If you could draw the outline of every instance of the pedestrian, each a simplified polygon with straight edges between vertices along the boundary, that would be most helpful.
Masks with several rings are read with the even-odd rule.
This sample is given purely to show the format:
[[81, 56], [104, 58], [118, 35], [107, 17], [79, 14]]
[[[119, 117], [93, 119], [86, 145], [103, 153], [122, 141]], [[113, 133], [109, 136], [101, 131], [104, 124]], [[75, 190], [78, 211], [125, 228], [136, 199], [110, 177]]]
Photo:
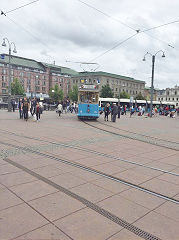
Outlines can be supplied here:
[[28, 118], [29, 104], [29, 103], [26, 97], [24, 97], [23, 106], [22, 105], [23, 110], [24, 120], [26, 120], [27, 122]]
[[61, 103], [59, 102], [58, 106], [57, 107], [57, 111], [59, 115], [60, 116], [62, 112], [63, 108]]
[[41, 106], [40, 106], [39, 102], [36, 102], [36, 109], [35, 107], [36, 119], [38, 121], [40, 121], [41, 110]]
[[130, 108], [130, 118], [134, 113], [135, 111], [132, 105]]
[[126, 112], [127, 108], [126, 105], [124, 105], [124, 113], [126, 116]]
[[120, 118], [121, 112], [121, 107], [119, 102], [118, 104], [118, 118]]
[[112, 105], [114, 104], [110, 105], [111, 118], [111, 122], [113, 119], [113, 109], [114, 105]]
[[13, 112], [15, 112], [15, 101], [14, 98], [11, 102], [12, 108], [13, 108]]
[[110, 112], [110, 107], [109, 109], [110, 105], [107, 103], [105, 107], [104, 108], [104, 114], [105, 114], [104, 118], [105, 122], [107, 120], [108, 122], [108, 116]]
[[20, 119], [24, 118], [23, 117], [23, 105], [21, 97], [19, 100], [18, 106]]
[[116, 117], [118, 113], [118, 108], [116, 104], [116, 103], [113, 104], [112, 113], [112, 122], [116, 122]]

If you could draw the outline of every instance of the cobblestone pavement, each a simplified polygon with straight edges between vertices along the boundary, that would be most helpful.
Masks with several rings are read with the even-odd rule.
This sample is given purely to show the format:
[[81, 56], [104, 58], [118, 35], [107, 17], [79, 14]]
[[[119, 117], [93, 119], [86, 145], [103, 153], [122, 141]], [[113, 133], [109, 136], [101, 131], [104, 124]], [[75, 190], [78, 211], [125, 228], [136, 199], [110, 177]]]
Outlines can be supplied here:
[[[69, 239], [82, 240], [125, 240], [152, 239], [179, 240], [179, 204], [164, 199], [150, 194], [123, 183], [114, 181], [106, 177], [108, 175], [118, 178], [160, 194], [179, 201], [179, 151], [173, 150], [132, 139], [126, 138], [108, 133], [91, 127], [78, 120], [75, 114], [64, 114], [60, 117], [54, 112], [43, 112], [40, 122], [33, 122], [31, 118], [26, 122], [18, 119], [18, 112], [10, 113], [0, 110], [0, 117], [0, 239], [56, 239], [65, 240]], [[115, 123], [109, 122], [102, 128], [112, 130], [110, 126], [175, 142], [179, 142], [179, 118], [172, 119], [165, 117], [148, 118], [135, 116], [131, 118], [127, 114]], [[85, 166], [96, 171], [104, 173], [104, 176], [87, 171], [78, 166]], [[102, 115], [97, 122], [92, 121], [93, 125], [105, 122]], [[146, 165], [153, 168], [170, 172], [166, 173], [146, 167]]]

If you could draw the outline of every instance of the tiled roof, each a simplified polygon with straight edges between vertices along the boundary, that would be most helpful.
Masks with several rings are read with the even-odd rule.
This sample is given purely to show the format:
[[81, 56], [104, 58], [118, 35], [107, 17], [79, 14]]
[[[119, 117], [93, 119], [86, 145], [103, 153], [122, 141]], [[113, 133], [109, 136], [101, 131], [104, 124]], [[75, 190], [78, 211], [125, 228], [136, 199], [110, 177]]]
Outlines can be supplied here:
[[[14, 65], [23, 67], [36, 69], [41, 70], [43, 71], [44, 69], [43, 65], [40, 63], [32, 59], [25, 58], [16, 56], [14, 56], [12, 54], [11, 59], [11, 65]], [[0, 54], [3, 55], [4, 55], [4, 59], [1, 59], [0, 57], [0, 63], [4, 63], [8, 64], [9, 60], [9, 55], [5, 54]]]
[[145, 81], [137, 80], [133, 78], [120, 75], [116, 74], [109, 73], [101, 71], [97, 71], [99, 72], [79, 72], [78, 75], [72, 77], [78, 77], [76, 76], [86, 77], [90, 75], [91, 76], [104, 76], [108, 77], [117, 78], [122, 80], [122, 79], [126, 80], [130, 80], [138, 82], [145, 83]]

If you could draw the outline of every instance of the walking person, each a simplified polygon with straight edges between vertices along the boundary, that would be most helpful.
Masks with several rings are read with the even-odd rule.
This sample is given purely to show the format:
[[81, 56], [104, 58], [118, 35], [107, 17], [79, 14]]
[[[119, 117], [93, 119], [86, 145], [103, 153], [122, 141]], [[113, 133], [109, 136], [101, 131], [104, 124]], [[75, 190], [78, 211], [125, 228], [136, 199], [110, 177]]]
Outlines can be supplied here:
[[25, 96], [23, 103], [22, 109], [23, 109], [24, 120], [26, 120], [27, 122], [28, 118], [29, 104], [29, 103], [26, 97]]
[[118, 104], [118, 117], [120, 120], [121, 111], [121, 107], [119, 102]]
[[23, 106], [22, 99], [19, 99], [19, 101], [18, 106], [20, 119], [24, 118], [23, 117]]
[[35, 112], [36, 114], [36, 120], [39, 121], [40, 121], [41, 109], [41, 107], [38, 101], [36, 104]]
[[117, 108], [116, 103], [114, 103], [112, 111], [112, 122], [116, 122], [116, 117], [118, 113], [118, 106]]
[[62, 103], [61, 105], [60, 101], [57, 107], [57, 111], [59, 115], [60, 116], [63, 110]]
[[15, 101], [14, 98], [11, 102], [12, 108], [13, 108], [13, 112], [15, 112]]
[[106, 121], [107, 120], [108, 122], [108, 116], [110, 112], [109, 106], [111, 106], [107, 103], [104, 109], [104, 113], [105, 115], [104, 120]]

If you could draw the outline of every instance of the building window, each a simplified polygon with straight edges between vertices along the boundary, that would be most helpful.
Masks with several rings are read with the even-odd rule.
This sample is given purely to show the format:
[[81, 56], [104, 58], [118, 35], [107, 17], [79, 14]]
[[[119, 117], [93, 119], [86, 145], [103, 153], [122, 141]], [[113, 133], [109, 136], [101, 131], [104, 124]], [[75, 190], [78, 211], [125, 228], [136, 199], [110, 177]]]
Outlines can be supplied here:
[[31, 86], [29, 84], [27, 87], [28, 92], [29, 91], [31, 91]]
[[178, 106], [178, 103], [176, 103], [176, 106]]
[[118, 88], [116, 88], [116, 93], [118, 90]]
[[170, 97], [169, 100], [170, 102]]
[[41, 89], [39, 88], [41, 87], [37, 86], [35, 87], [36, 91], [39, 91]]
[[175, 91], [175, 95], [177, 95], [177, 91]]
[[27, 81], [27, 84], [31, 84], [31, 80], [29, 78]]
[[2, 89], [2, 93], [5, 94], [6, 93], [6, 89]]
[[167, 95], [169, 95], [169, 91], [167, 91]]
[[46, 88], [44, 87], [42, 87], [42, 91], [45, 92], [46, 90]]
[[91, 83], [91, 79], [89, 77], [89, 83]]
[[163, 98], [160, 99], [163, 101]]
[[43, 83], [44, 87], [46, 84], [45, 80]]
[[160, 98], [157, 99], [160, 101]]
[[137, 90], [136, 93], [137, 95]]
[[6, 69], [3, 69], [2, 73], [5, 75], [6, 75], [7, 71]]
[[107, 84], [109, 84], [109, 80], [107, 78]]
[[73, 80], [73, 83], [75, 83], [75, 80]]
[[76, 80], [76, 83], [78, 83], [78, 80]]
[[167, 102], [167, 97], [166, 100]]
[[174, 97], [172, 100], [174, 101]]
[[178, 101], [178, 98], [175, 99]]
[[2, 87], [6, 87], [6, 83], [4, 82], [2, 82]]
[[6, 76], [2, 76], [2, 81], [6, 81]]

